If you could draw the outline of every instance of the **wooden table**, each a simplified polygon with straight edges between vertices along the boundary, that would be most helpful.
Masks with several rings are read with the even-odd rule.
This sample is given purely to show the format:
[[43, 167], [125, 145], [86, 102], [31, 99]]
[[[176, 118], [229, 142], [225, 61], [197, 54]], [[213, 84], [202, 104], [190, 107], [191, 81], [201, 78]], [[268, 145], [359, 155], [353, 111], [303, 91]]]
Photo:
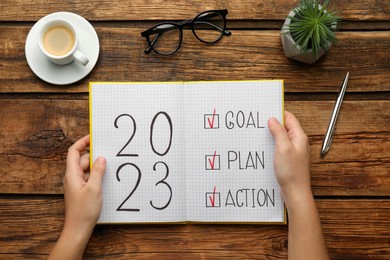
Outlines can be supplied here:
[[[47, 257], [62, 229], [64, 213], [62, 179], [64, 174], [67, 149], [73, 142], [89, 132], [88, 100], [88, 81], [157, 81], [285, 79], [285, 107], [297, 116], [310, 138], [312, 183], [331, 259], [390, 259], [390, 15], [389, 1], [332, 1], [331, 7], [341, 10], [339, 14], [343, 19], [338, 31], [339, 44], [316, 64], [306, 65], [287, 59], [283, 53], [279, 32], [285, 17], [297, 1], [278, 0], [272, 1], [237, 1], [199, 0], [189, 1], [137, 0], [85, 1], [1, 0], [0, 8], [0, 259], [23, 258], [42, 259]], [[85, 258], [188, 258], [215, 258], [219, 257], [273, 259], [285, 259], [287, 255], [287, 226], [258, 225], [104, 225], [96, 227], [85, 253]], [[96, 67], [86, 78], [75, 84], [64, 86], [57, 86], [46, 83], [33, 74], [26, 61], [24, 51], [26, 37], [33, 24], [43, 16], [56, 11], [67, 11], [77, 13], [89, 20], [95, 28], [100, 39], [101, 53]], [[185, 32], [183, 45], [177, 54], [167, 57], [143, 53], [146, 43], [139, 33], [159, 21], [188, 19], [205, 10], [228, 8], [228, 25], [233, 36], [223, 38], [218, 44], [206, 46], [196, 40], [189, 32]], [[330, 152], [324, 159], [319, 158], [320, 148], [340, 85], [347, 71], [350, 71], [350, 80]]]

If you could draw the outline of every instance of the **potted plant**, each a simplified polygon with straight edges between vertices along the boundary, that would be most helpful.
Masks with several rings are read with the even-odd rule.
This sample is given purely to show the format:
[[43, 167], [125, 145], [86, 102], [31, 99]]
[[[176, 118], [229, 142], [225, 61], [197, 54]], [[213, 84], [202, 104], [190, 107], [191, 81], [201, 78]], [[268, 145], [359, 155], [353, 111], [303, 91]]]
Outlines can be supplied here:
[[291, 10], [284, 23], [281, 32], [281, 38], [285, 54], [289, 58], [302, 62], [311, 64], [313, 63], [326, 53], [332, 45], [336, 43], [336, 39], [335, 32], [337, 24], [340, 20], [340, 17], [336, 16], [336, 12], [331, 10], [325, 10], [328, 6], [329, 0], [325, 0], [321, 6], [317, 0], [301, 0], [297, 7]]

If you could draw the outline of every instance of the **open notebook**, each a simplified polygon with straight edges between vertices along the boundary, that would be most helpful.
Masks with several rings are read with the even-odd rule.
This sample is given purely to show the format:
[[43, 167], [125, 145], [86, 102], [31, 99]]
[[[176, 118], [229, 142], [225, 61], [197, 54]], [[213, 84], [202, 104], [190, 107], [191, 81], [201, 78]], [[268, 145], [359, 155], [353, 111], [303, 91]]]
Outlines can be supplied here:
[[242, 223], [286, 223], [285, 207], [280, 195], [280, 189], [275, 177], [273, 168], [274, 140], [267, 126], [268, 118], [273, 116], [282, 122], [284, 107], [283, 80], [272, 81], [237, 81], [138, 83], [90, 83], [91, 164], [98, 156], [104, 156], [107, 161], [107, 168], [103, 182], [103, 207], [99, 223], [154, 223], [177, 222]]

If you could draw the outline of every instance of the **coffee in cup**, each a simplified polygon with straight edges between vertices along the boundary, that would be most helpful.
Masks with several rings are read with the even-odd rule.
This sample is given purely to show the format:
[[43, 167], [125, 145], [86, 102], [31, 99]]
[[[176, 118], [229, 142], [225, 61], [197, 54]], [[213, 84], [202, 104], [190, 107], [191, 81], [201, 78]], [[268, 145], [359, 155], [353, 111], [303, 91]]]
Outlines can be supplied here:
[[89, 60], [81, 52], [77, 50], [78, 41], [78, 37], [77, 33], [75, 29], [71, 23], [64, 19], [54, 19], [44, 23], [38, 35], [38, 44], [41, 50], [46, 57], [51, 61], [56, 64], [61, 65], [65, 65], [75, 60], [85, 67]]
[[70, 52], [75, 44], [75, 37], [72, 31], [67, 27], [62, 25], [58, 25], [47, 29], [43, 37], [43, 44], [46, 51], [55, 56], [61, 56], [65, 55]]

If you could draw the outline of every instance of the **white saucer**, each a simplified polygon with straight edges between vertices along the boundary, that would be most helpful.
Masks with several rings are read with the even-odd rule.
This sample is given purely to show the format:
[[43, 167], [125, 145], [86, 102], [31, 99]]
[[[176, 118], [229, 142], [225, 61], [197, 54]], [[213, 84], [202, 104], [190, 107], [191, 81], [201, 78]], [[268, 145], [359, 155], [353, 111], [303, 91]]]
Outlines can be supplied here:
[[[56, 12], [48, 15], [40, 19], [31, 29], [27, 36], [25, 48], [25, 53], [27, 61], [31, 69], [38, 77], [47, 82], [52, 84], [61, 85], [71, 84], [80, 80], [90, 73], [94, 67], [98, 59], [99, 53], [99, 39], [92, 25], [84, 18], [76, 14], [68, 12]], [[79, 40], [78, 49], [89, 59], [89, 63], [85, 67], [74, 61], [67, 65], [57, 65], [51, 62], [46, 58], [38, 47], [37, 38], [38, 33], [44, 21], [53, 18], [61, 18], [69, 20], [76, 28], [79, 35]]]

